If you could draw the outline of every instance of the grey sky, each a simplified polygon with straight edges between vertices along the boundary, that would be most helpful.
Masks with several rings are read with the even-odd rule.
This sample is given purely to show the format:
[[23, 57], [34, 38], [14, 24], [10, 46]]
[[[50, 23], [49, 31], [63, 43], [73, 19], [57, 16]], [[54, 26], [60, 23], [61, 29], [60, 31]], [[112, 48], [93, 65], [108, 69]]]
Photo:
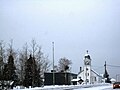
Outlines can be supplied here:
[[[120, 0], [0, 0], [0, 39], [6, 41], [4, 42], [9, 42], [10, 38], [14, 40], [14, 48], [18, 49], [22, 47], [25, 43], [26, 42], [30, 42], [31, 38], [35, 38], [37, 42], [41, 45], [44, 52], [49, 55], [49, 59], [50, 59], [52, 63], [52, 41], [56, 42], [55, 43], [55, 63], [57, 63], [60, 57], [65, 57], [72, 60], [73, 64], [72, 65], [72, 72], [78, 73], [77, 72], [79, 71], [79, 67], [83, 65], [83, 59], [84, 55], [88, 49], [91, 55], [93, 68], [99, 73], [103, 73], [103, 67], [105, 60], [109, 64], [116, 65], [120, 65], [120, 40], [119, 42], [120, 36], [120, 4]], [[108, 71], [113, 77], [116, 74], [120, 73], [119, 68], [108, 67]]]

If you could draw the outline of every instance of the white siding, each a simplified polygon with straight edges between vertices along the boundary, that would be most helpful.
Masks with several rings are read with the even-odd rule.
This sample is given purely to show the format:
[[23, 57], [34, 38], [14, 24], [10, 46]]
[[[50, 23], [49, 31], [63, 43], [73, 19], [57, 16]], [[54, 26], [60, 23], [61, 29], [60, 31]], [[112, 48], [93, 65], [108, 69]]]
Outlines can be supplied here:
[[[101, 83], [102, 78], [95, 73], [91, 70], [90, 74], [91, 72], [90, 77], [86, 78], [89, 79], [89, 83], [92, 84], [97, 83]], [[77, 78], [78, 80], [80, 76], [83, 81], [84, 79], [84, 83], [86, 80], [85, 71], [82, 71], [82, 72], [78, 74]]]

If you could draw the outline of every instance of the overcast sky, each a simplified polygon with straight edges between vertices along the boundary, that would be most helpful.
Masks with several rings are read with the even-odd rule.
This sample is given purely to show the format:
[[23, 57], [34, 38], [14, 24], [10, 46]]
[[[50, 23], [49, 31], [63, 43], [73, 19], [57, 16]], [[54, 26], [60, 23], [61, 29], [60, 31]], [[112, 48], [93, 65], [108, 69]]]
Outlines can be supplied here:
[[[65, 57], [71, 60], [72, 60], [72, 72], [78, 73], [80, 65], [81, 66], [83, 66], [83, 58], [86, 52], [86, 50], [89, 50], [89, 54], [91, 55], [92, 61], [92, 66], [94, 70], [99, 73], [103, 73], [104, 71], [104, 62], [107, 61], [107, 64], [114, 65], [120, 65], [120, 0], [0, 0], [0, 40], [3, 40], [8, 43], [12, 38], [14, 41], [14, 48], [17, 49], [21, 49], [21, 48], [26, 42], [30, 42], [32, 38], [35, 38], [38, 44], [42, 45], [42, 50], [48, 55], [51, 62], [52, 62], [52, 43], [54, 40], [55, 44], [55, 63], [57, 64], [58, 60], [62, 57]], [[120, 67], [111, 67], [107, 66], [110, 76], [114, 76], [119, 73], [120, 73]]]

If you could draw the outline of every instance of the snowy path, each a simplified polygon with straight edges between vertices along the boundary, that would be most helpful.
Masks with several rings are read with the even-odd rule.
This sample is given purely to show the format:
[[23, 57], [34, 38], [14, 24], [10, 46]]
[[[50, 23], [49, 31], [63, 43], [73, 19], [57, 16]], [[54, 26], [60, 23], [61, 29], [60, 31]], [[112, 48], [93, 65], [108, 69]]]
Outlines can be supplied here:
[[[86, 88], [74, 89], [75, 90], [113, 90], [112, 87], [112, 85], [108, 85], [110, 86], [100, 86], [96, 87]], [[118, 90], [120, 90], [119, 88]]]

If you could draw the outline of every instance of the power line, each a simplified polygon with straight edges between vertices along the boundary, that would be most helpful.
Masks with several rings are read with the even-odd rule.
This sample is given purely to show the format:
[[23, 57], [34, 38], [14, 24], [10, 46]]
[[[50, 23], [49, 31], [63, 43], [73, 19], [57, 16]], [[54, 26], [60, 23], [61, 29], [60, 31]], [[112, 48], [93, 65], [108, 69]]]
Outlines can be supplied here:
[[107, 64], [107, 66], [113, 67], [120, 68], [120, 66], [118, 65], [111, 65]]
[[98, 68], [99, 69], [103, 68], [103, 66], [91, 66], [94, 68]]
[[104, 67], [102, 66], [93, 66], [91, 67], [95, 70], [103, 70]]

